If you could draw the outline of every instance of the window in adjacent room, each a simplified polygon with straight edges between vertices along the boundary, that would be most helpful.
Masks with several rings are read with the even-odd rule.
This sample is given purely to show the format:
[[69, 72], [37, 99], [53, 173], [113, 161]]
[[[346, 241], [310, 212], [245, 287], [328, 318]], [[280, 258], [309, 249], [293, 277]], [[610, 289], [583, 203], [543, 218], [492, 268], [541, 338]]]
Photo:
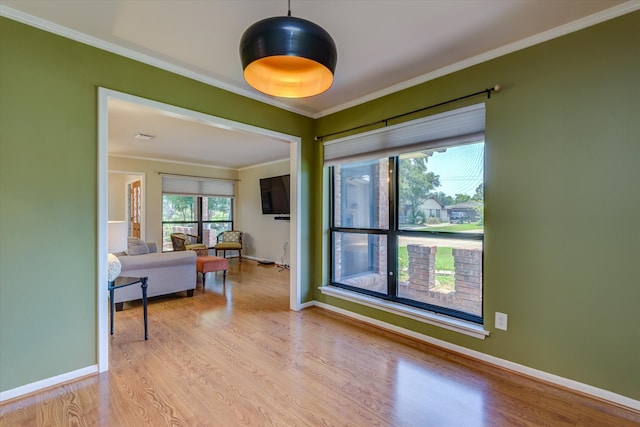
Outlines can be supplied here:
[[162, 216], [163, 238], [163, 251], [172, 251], [171, 233], [185, 233], [200, 236], [204, 244], [211, 248], [215, 246], [217, 235], [223, 231], [233, 230], [233, 210], [234, 182], [223, 180], [193, 179], [170, 176], [163, 176]]
[[233, 230], [233, 199], [227, 197], [189, 196], [169, 194], [163, 194], [163, 217], [162, 221], [163, 231], [163, 251], [173, 251], [170, 237], [172, 233], [186, 233], [202, 237], [202, 242], [210, 248], [214, 247], [216, 243], [216, 237], [221, 231]]

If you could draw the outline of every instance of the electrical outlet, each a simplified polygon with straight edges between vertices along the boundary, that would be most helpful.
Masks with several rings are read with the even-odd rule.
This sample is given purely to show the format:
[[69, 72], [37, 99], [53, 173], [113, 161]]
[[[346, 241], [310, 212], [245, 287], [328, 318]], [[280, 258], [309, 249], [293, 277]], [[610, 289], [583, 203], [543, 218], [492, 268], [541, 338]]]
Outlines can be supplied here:
[[496, 312], [495, 315], [495, 327], [496, 329], [507, 330], [508, 320], [508, 315], [504, 313]]

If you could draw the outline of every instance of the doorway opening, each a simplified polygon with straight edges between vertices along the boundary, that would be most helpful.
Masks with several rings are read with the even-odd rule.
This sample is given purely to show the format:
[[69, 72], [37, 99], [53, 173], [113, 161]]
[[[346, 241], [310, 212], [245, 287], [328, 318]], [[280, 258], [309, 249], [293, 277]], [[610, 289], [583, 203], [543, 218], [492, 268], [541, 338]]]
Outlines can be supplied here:
[[[98, 315], [97, 329], [98, 343], [98, 371], [103, 372], [108, 370], [108, 352], [109, 336], [107, 332], [108, 314], [108, 292], [104, 281], [107, 269], [107, 224], [109, 212], [108, 190], [109, 156], [108, 146], [109, 142], [109, 100], [120, 100], [162, 110], [187, 119], [200, 121], [233, 132], [245, 132], [286, 141], [289, 145], [290, 170], [291, 180], [290, 192], [291, 212], [289, 232], [290, 236], [289, 252], [290, 256], [290, 293], [289, 309], [298, 311], [302, 308], [301, 298], [300, 259], [300, 221], [301, 137], [273, 131], [217, 117], [104, 88], [99, 88], [98, 99], [98, 216], [98, 257], [96, 279], [98, 286], [97, 311]], [[142, 188], [140, 208], [144, 210], [144, 186]], [[144, 224], [140, 234], [144, 237]]]

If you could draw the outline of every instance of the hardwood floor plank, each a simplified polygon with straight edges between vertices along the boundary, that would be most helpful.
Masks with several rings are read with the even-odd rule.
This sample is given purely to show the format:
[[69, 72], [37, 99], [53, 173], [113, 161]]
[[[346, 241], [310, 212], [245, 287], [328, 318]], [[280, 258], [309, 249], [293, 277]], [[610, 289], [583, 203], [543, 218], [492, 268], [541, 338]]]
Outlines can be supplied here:
[[0, 405], [0, 426], [294, 426], [466, 426], [617, 426], [640, 426], [640, 414], [559, 388], [317, 308], [292, 313], [288, 308], [289, 272], [247, 261], [240, 264], [232, 260], [225, 285], [220, 274], [208, 274], [206, 290], [199, 286], [192, 298], [180, 295], [150, 299], [149, 308], [149, 341], [143, 339], [141, 303], [125, 303], [125, 310], [115, 314], [115, 335], [110, 337], [110, 371]]

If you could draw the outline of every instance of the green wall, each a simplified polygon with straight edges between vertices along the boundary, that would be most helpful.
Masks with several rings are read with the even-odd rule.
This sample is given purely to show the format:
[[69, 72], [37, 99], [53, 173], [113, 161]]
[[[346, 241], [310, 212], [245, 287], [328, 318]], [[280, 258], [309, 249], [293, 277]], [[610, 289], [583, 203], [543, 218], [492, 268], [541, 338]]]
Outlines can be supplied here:
[[[302, 137], [302, 237], [309, 242], [310, 210], [306, 189], [312, 185], [313, 120], [255, 101], [143, 64], [0, 17], [0, 390], [4, 391], [96, 364], [97, 360], [97, 286], [96, 282], [97, 258], [97, 96], [99, 86], [249, 124]], [[309, 247], [302, 247], [303, 300], [311, 298], [314, 292], [303, 285], [309, 282]]]
[[[96, 364], [96, 252], [97, 236], [97, 86], [104, 87], [302, 137], [302, 243], [303, 299], [315, 299], [485, 353], [640, 400], [640, 323], [634, 315], [640, 302], [640, 284], [635, 270], [639, 253], [640, 183], [640, 126], [638, 102], [640, 98], [640, 12], [635, 13], [496, 59], [315, 121], [5, 19], [0, 19], [0, 391]], [[490, 337], [480, 340], [327, 297], [314, 289], [326, 280], [326, 215], [321, 145], [311, 137], [391, 116], [491, 86], [499, 82], [504, 89], [487, 101], [486, 170], [485, 310]], [[509, 313], [509, 331], [493, 330], [493, 312]]]
[[[458, 72], [317, 120], [317, 133], [321, 135], [388, 117], [500, 84], [504, 89], [487, 100], [484, 96], [449, 108], [486, 101], [485, 262], [484, 292], [485, 326], [492, 334], [483, 341], [338, 300], [316, 291], [316, 299], [494, 356], [640, 400], [640, 278], [640, 228], [640, 12], [634, 13]], [[495, 310], [509, 314], [509, 331], [495, 330], [492, 324]]]

